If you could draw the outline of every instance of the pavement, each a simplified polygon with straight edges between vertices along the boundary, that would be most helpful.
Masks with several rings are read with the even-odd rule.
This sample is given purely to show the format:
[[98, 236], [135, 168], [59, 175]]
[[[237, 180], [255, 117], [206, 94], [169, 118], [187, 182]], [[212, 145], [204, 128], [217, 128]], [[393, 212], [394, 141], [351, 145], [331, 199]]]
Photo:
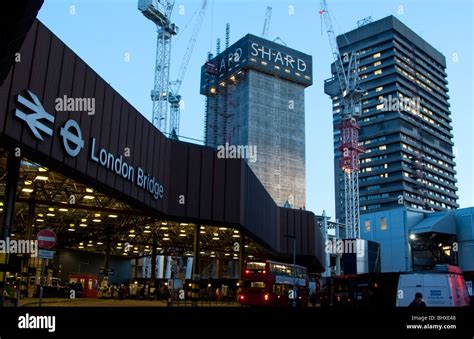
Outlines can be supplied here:
[[[42, 305], [48, 307], [167, 307], [166, 301], [158, 300], [142, 300], [126, 299], [122, 300], [116, 299], [81, 298], [72, 299], [59, 298], [43, 298]], [[236, 302], [230, 302], [200, 301], [198, 304], [199, 307], [240, 307], [240, 304]], [[38, 307], [38, 298], [25, 298], [20, 300], [19, 307]], [[191, 307], [192, 305], [190, 301], [185, 302], [183, 301], [174, 301], [171, 307]]]

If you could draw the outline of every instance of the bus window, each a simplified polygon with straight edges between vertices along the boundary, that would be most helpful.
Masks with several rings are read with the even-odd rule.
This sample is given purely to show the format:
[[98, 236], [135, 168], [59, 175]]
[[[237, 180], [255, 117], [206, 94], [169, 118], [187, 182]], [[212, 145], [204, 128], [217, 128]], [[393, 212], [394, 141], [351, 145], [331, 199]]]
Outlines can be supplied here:
[[250, 262], [246, 264], [246, 268], [249, 270], [264, 270], [266, 265], [265, 263], [257, 262]]
[[251, 282], [251, 287], [256, 288], [265, 288], [266, 284], [263, 282]]

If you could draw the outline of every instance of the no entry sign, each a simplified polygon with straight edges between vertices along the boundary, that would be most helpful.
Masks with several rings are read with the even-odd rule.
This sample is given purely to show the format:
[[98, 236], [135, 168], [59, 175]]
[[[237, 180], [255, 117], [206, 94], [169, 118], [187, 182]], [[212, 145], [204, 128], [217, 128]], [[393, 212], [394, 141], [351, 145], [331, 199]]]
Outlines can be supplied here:
[[53, 230], [48, 229], [44, 229], [40, 231], [39, 231], [37, 235], [38, 247], [46, 249], [50, 249], [54, 247], [56, 243], [57, 237], [56, 239], [56, 235]]

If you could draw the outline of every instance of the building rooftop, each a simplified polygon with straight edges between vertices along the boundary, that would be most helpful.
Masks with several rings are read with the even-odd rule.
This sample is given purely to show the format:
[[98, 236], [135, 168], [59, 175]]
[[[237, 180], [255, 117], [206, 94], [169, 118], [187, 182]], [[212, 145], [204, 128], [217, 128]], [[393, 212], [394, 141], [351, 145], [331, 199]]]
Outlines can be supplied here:
[[337, 37], [337, 41], [339, 48], [343, 49], [349, 45], [372, 37], [377, 34], [392, 30], [394, 30], [406, 37], [419, 48], [423, 50], [432, 57], [435, 61], [439, 63], [444, 67], [446, 67], [446, 63], [445, 56], [407, 26], [402, 22], [392, 15], [391, 15], [381, 19], [370, 23], [350, 31]]

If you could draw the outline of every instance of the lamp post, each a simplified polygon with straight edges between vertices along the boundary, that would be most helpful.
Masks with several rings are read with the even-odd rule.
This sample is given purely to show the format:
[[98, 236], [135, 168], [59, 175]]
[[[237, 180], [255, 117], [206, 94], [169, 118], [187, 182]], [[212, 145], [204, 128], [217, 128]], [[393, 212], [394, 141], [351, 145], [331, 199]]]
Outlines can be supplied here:
[[293, 242], [293, 299], [292, 306], [295, 307], [296, 307], [296, 236], [287, 234], [286, 237], [292, 240]]
[[415, 234], [413, 233], [412, 232], [409, 236], [410, 251], [411, 259], [411, 265], [412, 263], [411, 271], [413, 272], [415, 271], [414, 266], [414, 252], [413, 254], [414, 246], [414, 242], [416, 238]]

